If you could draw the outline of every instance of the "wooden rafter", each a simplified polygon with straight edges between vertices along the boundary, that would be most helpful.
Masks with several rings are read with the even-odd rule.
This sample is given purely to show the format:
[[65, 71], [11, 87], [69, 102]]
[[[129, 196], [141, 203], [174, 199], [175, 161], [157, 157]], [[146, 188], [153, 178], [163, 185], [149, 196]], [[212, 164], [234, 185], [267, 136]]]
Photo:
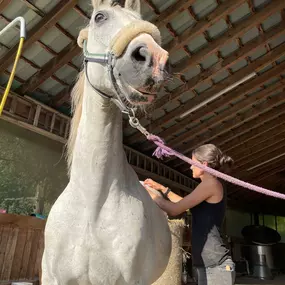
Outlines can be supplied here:
[[193, 4], [196, 0], [180, 0], [176, 2], [161, 13], [159, 15], [154, 21], [151, 21], [158, 27], [160, 27], [167, 24], [168, 23], [175, 17], [181, 13], [182, 11], [186, 9]]
[[[240, 37], [246, 32], [260, 23], [271, 15], [285, 7], [285, 2], [281, 0], [278, 0], [278, 3], [272, 2], [265, 7], [260, 11], [257, 12], [253, 15], [235, 27], [232, 28], [228, 31], [222, 36], [210, 42], [207, 47], [203, 49], [195, 54], [190, 58], [183, 59], [182, 61], [175, 66], [175, 71], [180, 73], [187, 69], [191, 66], [198, 64], [204, 59], [209, 56], [217, 52], [220, 48], [222, 46]], [[177, 108], [171, 111], [171, 118], [177, 117], [183, 113], [181, 106], [178, 106]], [[182, 92], [178, 96], [174, 93], [170, 95], [170, 98], [176, 98], [182, 93], [188, 90], [182, 86]], [[154, 120], [153, 125], [159, 126], [160, 124], [155, 121]], [[159, 119], [162, 120], [166, 117], [165, 116]], [[176, 116], [175, 112], [178, 113]], [[191, 107], [193, 106], [191, 103]]]
[[[194, 148], [204, 143], [210, 142], [214, 138], [220, 135], [231, 137], [232, 132], [237, 136], [238, 129], [246, 127], [248, 122], [248, 125], [258, 125], [260, 118], [264, 117], [268, 120], [274, 115], [271, 113], [278, 114], [284, 112], [285, 104], [284, 91], [279, 95], [277, 95], [255, 107], [245, 112], [241, 115], [234, 118], [222, 124], [218, 127], [207, 132], [200, 136], [195, 138], [191, 147], [188, 146], [187, 150], [182, 153], [189, 155]], [[179, 167], [182, 163], [183, 164], [180, 160], [176, 160], [171, 164], [175, 167]]]
[[285, 138], [285, 123], [281, 123], [276, 125], [276, 128], [272, 129], [270, 129], [267, 131], [250, 138], [248, 136], [248, 140], [234, 145], [232, 149], [226, 152], [230, 153], [230, 155], [236, 159], [240, 160], [248, 156], [253, 154], [263, 148], [264, 145], [269, 145], [278, 140]]
[[70, 59], [77, 55], [81, 50], [82, 49], [78, 46], [76, 41], [75, 41], [71, 43], [59, 53], [57, 57], [54, 58], [50, 61], [38, 72], [19, 88], [15, 91], [18, 93], [23, 95], [27, 93], [28, 92], [32, 92], [36, 89], [46, 80], [54, 74], [59, 68], [68, 63]]
[[[224, 106], [228, 106], [231, 102], [255, 90], [267, 82], [271, 76], [279, 76], [282, 72], [280, 67], [277, 72], [273, 69], [252, 80], [246, 84], [239, 87], [234, 91], [229, 94], [225, 94], [225, 95], [190, 115], [185, 119], [177, 123], [180, 127], [179, 129], [175, 126], [169, 128], [158, 135], [162, 136], [165, 139], [172, 135], [180, 129], [200, 122], [203, 117], [214, 113], [215, 110]], [[204, 100], [216, 94], [232, 83], [242, 79], [246, 75], [254, 71], [258, 71], [269, 65], [285, 54], [284, 44], [271, 51], [271, 52], [251, 63], [247, 67], [240, 70], [234, 75], [226, 79], [219, 84], [217, 84], [207, 92], [206, 90], [202, 95], [195, 98], [181, 108], [185, 111], [191, 108], [190, 103], [193, 106], [200, 104], [204, 98]], [[183, 143], [185, 147], [182, 149], [185, 150], [189, 144], [184, 142], [203, 132], [207, 129], [211, 128], [227, 119], [228, 117], [233, 115], [235, 111], [239, 111], [239, 108], [245, 108], [244, 102], [239, 102], [236, 107], [229, 108], [229, 110], [217, 115], [205, 122], [191, 128], [190, 132], [179, 136], [179, 137], [169, 141], [170, 145], [175, 147]], [[147, 148], [142, 147], [143, 150], [149, 150], [149, 143]], [[249, 98], [246, 103], [253, 102]], [[265, 90], [260, 96], [268, 92]], [[260, 99], [257, 94], [257, 99]], [[163, 123], [160, 120], [159, 123]]]
[[212, 41], [207, 45], [208, 46], [195, 54], [191, 58], [186, 58], [182, 60], [177, 64], [176, 63], [174, 71], [180, 73], [184, 71], [190, 67], [200, 62], [207, 57], [217, 52], [221, 46], [223, 46], [238, 38], [251, 29], [255, 27], [270, 16], [275, 13], [279, 11], [285, 7], [285, 1], [281, 0], [271, 2], [265, 7], [261, 10], [257, 12], [247, 19], [238, 24], [234, 27], [230, 29], [222, 36]]
[[238, 162], [234, 169], [235, 171], [239, 171], [252, 168], [253, 167], [259, 164], [275, 157], [285, 152], [285, 146], [284, 139], [283, 141], [279, 141], [279, 143], [275, 142], [275, 143], [271, 145], [267, 145], [263, 150], [255, 153], [254, 155], [244, 159], [243, 161]]
[[[281, 157], [280, 159], [267, 163], [261, 168], [259, 168], [253, 172], [243, 172], [246, 173], [239, 178], [242, 179], [242, 180], [262, 186], [266, 186], [264, 185], [263, 185], [262, 181], [273, 175], [274, 175], [280, 171], [284, 170], [284, 164], [285, 160]], [[240, 188], [238, 187], [232, 187], [231, 194], [230, 192], [229, 196], [234, 199], [238, 197], [240, 192]], [[247, 200], [252, 201], [256, 199], [256, 195], [261, 195], [254, 192], [250, 192], [252, 193], [247, 194]]]
[[263, 140], [259, 141], [255, 144], [248, 144], [247, 142], [246, 146], [243, 146], [242, 149], [238, 148], [229, 152], [230, 156], [234, 158], [235, 162], [236, 163], [237, 163], [255, 154], [256, 153], [261, 151], [268, 146], [275, 145], [273, 144], [281, 142], [284, 140], [285, 142], [285, 125], [281, 125], [281, 133], [279, 127], [279, 133], [275, 134], [276, 135], [268, 134], [267, 133], [267, 137], [263, 136]]
[[[216, 75], [221, 72], [227, 70], [237, 62], [245, 58], [257, 49], [264, 46], [265, 44], [274, 39], [285, 33], [285, 23], [282, 23], [281, 25], [272, 29], [268, 32], [254, 40], [246, 44], [233, 54], [224, 59], [222, 63], [219, 62], [209, 69], [204, 71], [200, 74], [196, 76], [192, 79], [185, 85], [179, 87], [174, 90], [170, 95], [166, 95], [159, 99], [155, 104], [155, 108], [163, 107], [169, 100], [173, 100], [179, 97], [183, 93], [189, 90], [193, 91], [196, 87], [202, 83], [212, 79]], [[162, 133], [162, 136], [166, 136], [169, 134], [173, 134], [183, 127], [189, 123], [187, 121], [184, 125], [182, 120], [179, 124], [172, 126], [174, 127], [169, 128]], [[125, 140], [130, 144], [138, 141], [141, 137], [141, 133], [136, 133]], [[163, 123], [165, 116], [157, 120], [156, 120], [154, 125], [159, 126]], [[191, 100], [192, 107], [196, 103]], [[205, 97], [206, 98], [212, 90], [210, 90]], [[232, 82], [234, 82], [234, 78], [230, 77]], [[215, 85], [214, 88], [217, 88], [218, 84]], [[156, 129], [153, 130], [155, 133]]]
[[1, 0], [0, 3], [0, 12], [1, 12], [8, 6], [11, 1], [12, 0]]
[[[271, 161], [263, 165], [262, 165], [251, 171], [243, 171], [243, 172], [239, 174], [239, 178], [248, 182], [257, 182], [257, 181], [261, 176], [262, 175], [267, 172], [271, 169], [285, 165], [285, 157], [280, 157], [279, 159]], [[239, 190], [235, 187], [231, 187], [231, 190], [229, 196], [235, 198], [239, 195], [238, 194]]]
[[241, 148], [242, 145], [246, 143], [250, 144], [254, 144], [265, 139], [267, 137], [272, 135], [273, 136], [280, 133], [280, 129], [284, 129], [284, 125], [285, 115], [281, 113], [280, 115], [276, 117], [274, 116], [269, 120], [254, 128], [254, 129], [250, 128], [245, 131], [245, 133], [242, 129], [242, 133], [226, 141], [217, 141], [216, 139], [215, 143], [217, 143], [222, 147], [225, 152], [228, 152], [232, 150], [237, 148]]
[[69, 87], [64, 89], [52, 98], [51, 105], [52, 107], [57, 108], [61, 106], [66, 102], [67, 102], [70, 96], [71, 88], [72, 87]]
[[[32, 44], [41, 38], [43, 34], [56, 24], [57, 21], [70, 9], [78, 2], [75, 0], [61, 0], [49, 13], [45, 15], [39, 23], [29, 31], [28, 36], [23, 47], [23, 51], [25, 50]], [[9, 50], [7, 54], [4, 56], [0, 62], [0, 73], [4, 72], [13, 62], [18, 48], [17, 45]]]
[[267, 32], [259, 36], [255, 39], [247, 43], [242, 46], [235, 52], [224, 59], [219, 61], [211, 67], [203, 71], [199, 74], [191, 79], [184, 85], [178, 87], [173, 90], [169, 98], [165, 96], [158, 100], [155, 105], [156, 109], [162, 107], [169, 102], [170, 99], [173, 100], [177, 98], [182, 94], [187, 91], [192, 91], [196, 88], [202, 83], [211, 80], [214, 76], [223, 71], [227, 70], [236, 63], [241, 60], [246, 58], [256, 50], [276, 38], [285, 33], [285, 23], [283, 22], [279, 25], [271, 29]]
[[222, 19], [229, 14], [238, 7], [245, 1], [243, 0], [231, 0], [224, 2], [221, 4], [212, 12], [202, 20], [199, 20], [195, 27], [191, 29], [192, 28], [190, 28], [186, 30], [180, 35], [176, 38], [175, 38], [166, 45], [164, 47], [167, 51], [171, 52], [180, 48], [181, 48], [202, 33], [206, 32], [207, 29], [215, 23]]

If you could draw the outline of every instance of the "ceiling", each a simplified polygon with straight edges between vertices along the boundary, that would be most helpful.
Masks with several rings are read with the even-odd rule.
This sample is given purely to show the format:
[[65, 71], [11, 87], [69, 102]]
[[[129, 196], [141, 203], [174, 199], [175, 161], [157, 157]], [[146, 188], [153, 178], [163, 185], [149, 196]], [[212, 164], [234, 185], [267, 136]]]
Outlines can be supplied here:
[[[165, 139], [168, 145], [189, 156], [194, 148], [205, 143], [214, 143], [235, 160], [234, 176], [263, 187], [285, 193], [285, 95], [284, 91], [285, 69], [285, 0], [279, 0], [187, 0], [141, 0], [143, 17], [158, 26], [162, 34], [164, 48], [169, 51], [173, 74], [173, 79], [165, 84], [158, 96], [158, 100], [141, 116], [141, 121], [147, 129]], [[43, 0], [1, 0], [0, 5], [0, 30], [16, 17], [23, 16], [27, 22], [28, 35], [12, 87], [13, 91], [21, 95], [28, 95], [68, 115], [70, 107], [70, 92], [82, 64], [81, 50], [77, 45], [76, 40], [79, 30], [87, 24], [92, 10], [90, 1], [82, 0], [49, 1]], [[230, 185], [228, 190], [229, 204], [251, 208], [257, 205], [261, 210], [265, 206], [273, 211], [277, 207], [285, 213], [283, 202]], [[15, 28], [0, 38], [0, 86], [6, 86], [17, 49], [19, 31]], [[139, 133], [130, 127], [126, 122], [124, 126], [124, 143], [148, 155], [152, 154], [154, 146]], [[189, 176], [191, 172], [188, 165], [177, 159], [171, 158], [164, 162], [170, 166]]]

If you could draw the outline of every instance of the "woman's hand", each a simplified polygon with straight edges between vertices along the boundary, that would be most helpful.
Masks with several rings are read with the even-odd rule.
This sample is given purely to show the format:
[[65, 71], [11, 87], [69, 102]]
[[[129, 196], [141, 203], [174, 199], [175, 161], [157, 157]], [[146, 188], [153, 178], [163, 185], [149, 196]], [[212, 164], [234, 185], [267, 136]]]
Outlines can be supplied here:
[[162, 197], [162, 194], [155, 189], [145, 184], [144, 183], [144, 187], [147, 191], [153, 200], [155, 201], [160, 197]]
[[165, 191], [166, 193], [167, 188], [160, 184], [156, 182], [151, 179], [147, 179], [144, 181], [144, 185], [147, 186], [148, 186], [158, 191], [160, 191], [164, 193]]

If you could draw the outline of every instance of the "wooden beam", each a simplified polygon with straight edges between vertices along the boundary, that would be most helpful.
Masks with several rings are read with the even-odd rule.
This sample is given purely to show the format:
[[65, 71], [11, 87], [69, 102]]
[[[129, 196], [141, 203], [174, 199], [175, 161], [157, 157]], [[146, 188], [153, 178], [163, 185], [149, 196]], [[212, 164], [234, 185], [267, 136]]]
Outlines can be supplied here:
[[161, 26], [165, 25], [171, 21], [171, 19], [172, 19], [178, 15], [194, 3], [197, 0], [180, 0], [171, 5], [165, 10], [159, 14], [159, 15], [156, 19], [152, 21], [157, 27], [161, 27]]
[[[248, 172], [249, 171], [243, 171], [239, 178], [247, 182], [254, 183], [256, 183], [255, 179], [258, 179], [262, 173], [268, 172], [268, 169], [272, 169], [271, 170], [277, 167], [283, 167], [281, 166], [285, 165], [285, 158], [282, 158], [282, 157], [276, 161], [273, 161], [269, 162], [266, 164], [257, 168], [256, 170]], [[233, 198], [237, 198], [235, 197], [239, 196], [239, 187], [233, 187], [231, 190], [231, 194], [230, 192], [229, 197]], [[259, 185], [263, 187], [264, 185], [259, 183]]]
[[223, 148], [223, 151], [227, 153], [231, 156], [233, 157], [237, 157], [241, 160], [244, 156], [245, 157], [257, 149], [265, 144], [269, 144], [272, 142], [284, 137], [285, 139], [285, 125], [284, 123], [280, 123], [276, 125], [276, 128], [272, 129], [260, 134], [255, 134], [252, 138], [248, 137], [247, 136], [247, 141], [241, 142], [240, 140], [238, 144], [234, 144], [232, 148], [230, 150]]
[[10, 4], [11, 0], [1, 0], [0, 3], [0, 12], [2, 13], [5, 8]]
[[[196, 126], [202, 119], [205, 116], [213, 114], [219, 108], [226, 106], [235, 100], [255, 90], [264, 84], [273, 77], [278, 76], [283, 73], [282, 69], [285, 68], [285, 62], [282, 66], [278, 66], [266, 72], [247, 83], [238, 87], [236, 90], [226, 94], [186, 117], [184, 120], [177, 122], [177, 124], [159, 133], [159, 135], [165, 139], [174, 134], [181, 128], [185, 127], [189, 128], [192, 124], [192, 129], [168, 142], [170, 146], [176, 146], [184, 143], [183, 151], [188, 147], [189, 143], [184, 142], [192, 138], [195, 134], [199, 134], [219, 123], [225, 120], [228, 116], [232, 116], [234, 114], [226, 110], [219, 115], [216, 114], [215, 116], [207, 121]], [[221, 91], [232, 82], [238, 81], [246, 75], [254, 71], [258, 65], [257, 71], [261, 69], [273, 62], [283, 54], [285, 54], [284, 47], [281, 46], [275, 49], [276, 53], [269, 53], [255, 62], [253, 66], [251, 64], [247, 67], [238, 71], [235, 75], [226, 79], [201, 95], [195, 98], [181, 108], [185, 111], [211, 97]], [[150, 144], [145, 143], [140, 147], [145, 151], [150, 149]], [[162, 118], [155, 121], [155, 125], [162, 125]], [[168, 114], [176, 115], [175, 109]], [[269, 92], [273, 91], [275, 87], [270, 87]], [[245, 107], [241, 101], [238, 105], [239, 106]], [[277, 88], [282, 87], [281, 83], [278, 83]], [[232, 111], [237, 109], [235, 107], [231, 107]], [[261, 94], [268, 92], [264, 90]], [[170, 118], [167, 114], [165, 117]], [[251, 102], [249, 98], [247, 102]]]
[[234, 171], [236, 171], [248, 169], [253, 167], [259, 164], [275, 157], [276, 156], [280, 155], [285, 152], [285, 148], [284, 139], [283, 140], [271, 145], [266, 146], [263, 150], [257, 152], [252, 156], [246, 158], [235, 165]]
[[8, 122], [15, 124], [19, 126], [37, 133], [47, 137], [53, 140], [55, 140], [64, 144], [66, 143], [66, 141], [65, 139], [61, 137], [44, 130], [34, 126], [28, 123], [15, 119], [10, 117], [5, 114], [2, 114], [0, 118]]
[[[28, 32], [28, 35], [23, 47], [23, 51], [24, 51], [35, 42], [41, 38], [45, 32], [47, 32], [50, 28], [54, 26], [59, 19], [70, 9], [77, 3], [77, 0], [61, 0], [49, 13], [45, 15], [39, 23]], [[11, 48], [7, 54], [5, 54], [0, 62], [0, 73], [4, 72], [13, 62], [18, 48], [18, 46], [14, 46], [16, 47]]]
[[[199, 20], [197, 24], [192, 28], [187, 29], [180, 35], [172, 40], [167, 44], [163, 47], [168, 51], [171, 52], [175, 50], [179, 49], [186, 45], [192, 40], [194, 39], [199, 35], [203, 33], [211, 26], [215, 23], [224, 18], [243, 3], [245, 0], [229, 0], [222, 3], [212, 12], [202, 20]], [[175, 72], [177, 72], [177, 68], [175, 66]]]
[[[179, 116], [194, 106], [198, 105], [209, 98], [220, 92], [233, 83], [243, 79], [247, 75], [253, 72], [257, 72], [272, 63], [285, 54], [284, 45], [283, 43], [282, 45], [268, 53], [262, 57], [251, 63], [246, 67], [239, 70], [232, 76], [230, 76], [221, 82], [215, 85], [207, 91], [204, 92], [183, 105], [173, 110], [166, 115], [152, 123], [155, 125], [160, 126], [171, 121], [174, 118], [179, 118]], [[233, 93], [237, 93], [241, 89], [243, 94], [246, 94], [260, 86], [266, 81], [270, 79], [270, 78], [266, 76], [274, 76], [275, 72], [271, 70], [267, 72], [258, 77], [249, 81], [243, 85], [240, 85], [237, 89], [237, 91], [231, 91], [229, 97], [229, 93], [227, 93], [218, 99], [191, 114], [190, 114], [177, 124], [177, 126], [182, 127], [188, 126], [190, 121], [192, 123], [197, 122], [203, 117], [213, 112], [217, 108], [223, 106], [225, 102], [230, 103], [231, 99], [238, 98], [233, 96]], [[164, 132], [164, 137], [167, 131], [168, 135], [173, 133], [173, 127], [169, 130]], [[281, 65], [285, 67], [285, 64]], [[259, 82], [263, 82], [260, 85]]]
[[284, 130], [283, 132], [281, 128], [281, 132], [275, 135], [269, 134], [270, 135], [266, 137], [266, 139], [262, 141], [257, 144], [248, 144], [244, 145], [241, 147], [237, 148], [236, 152], [228, 152], [228, 153], [234, 160], [236, 165], [238, 162], [242, 162], [249, 157], [261, 152], [269, 146], [273, 146], [284, 141], [285, 141], [285, 124], [284, 126]]
[[70, 87], [64, 89], [53, 97], [50, 104], [52, 107], [57, 108], [61, 106], [66, 102], [67, 102], [70, 97], [70, 93], [72, 88]]
[[[158, 134], [165, 139], [175, 135], [179, 131], [186, 127], [191, 130], [190, 131], [179, 136], [170, 141], [171, 146], [177, 146], [183, 144], [184, 142], [205, 131], [205, 129], [211, 128], [220, 123], [249, 105], [255, 103], [255, 101], [261, 99], [268, 95], [268, 92], [275, 91], [275, 86], [270, 86], [267, 91], [266, 89], [250, 97], [246, 97], [246, 95], [266, 82], [269, 78], [265, 72], [261, 79], [257, 77], [257, 78], [239, 87], [234, 91], [228, 93], [192, 114], [184, 120], [178, 122], [173, 126]], [[225, 83], [235, 82], [243, 78], [245, 74], [249, 74], [254, 71], [257, 72], [261, 70], [265, 67], [274, 62], [280, 57], [285, 54], [285, 43], [276, 49], [255, 61], [251, 63], [245, 68], [240, 70], [233, 76], [228, 79], [236, 77], [232, 80], [227, 80]], [[218, 84], [207, 92], [206, 93], [208, 98], [223, 90], [224, 82], [222, 82], [222, 87]], [[216, 109], [228, 106], [228, 110], [218, 114], [215, 113]], [[198, 124], [198, 123], [203, 121], [203, 117], [207, 116], [212, 114], [216, 115], [205, 122]], [[243, 100], [231, 107], [231, 103], [238, 98], [245, 98]], [[277, 90], [283, 88], [283, 82], [279, 82], [276, 86]], [[190, 102], [195, 106], [197, 101], [195, 98]], [[255, 83], [259, 83], [256, 87]], [[253, 97], [256, 100], [252, 100]]]
[[28, 92], [32, 92], [36, 89], [46, 80], [50, 77], [60, 68], [64, 65], [68, 63], [70, 59], [77, 55], [81, 50], [82, 49], [78, 46], [76, 41], [75, 41], [73, 42], [72, 42], [58, 54], [58, 56], [49, 61], [43, 68], [32, 77], [24, 84], [16, 90], [17, 93], [22, 94], [22, 95], [27, 93]]
[[[209, 56], [217, 52], [221, 46], [223, 46], [240, 37], [245, 33], [251, 29], [255, 27], [266, 19], [273, 14], [279, 11], [285, 7], [285, 2], [282, 0], [276, 0], [278, 1], [273, 1], [268, 4], [259, 11], [247, 19], [242, 21], [240, 24], [233, 28], [228, 30], [224, 35], [216, 39], [211, 41], [207, 46], [207, 47], [193, 55], [191, 58], [187, 58], [183, 59], [178, 63], [175, 66], [174, 72], [180, 73], [184, 71], [190, 67], [195, 65], [199, 63], [204, 59]], [[176, 46], [172, 48], [177, 48]]]
[[227, 141], [224, 136], [220, 139], [214, 141], [216, 144], [220, 146], [223, 150], [223, 151], [228, 152], [232, 149], [239, 148], [244, 143], [256, 143], [259, 139], [262, 140], [267, 136], [275, 135], [275, 134], [279, 133], [279, 128], [283, 128], [284, 126], [285, 114], [281, 114], [281, 115], [276, 117], [274, 116], [269, 120], [266, 122], [262, 123], [259, 127], [255, 127], [254, 129], [248, 129], [237, 136], [230, 138]]
[[[283, 161], [283, 164], [279, 163], [281, 162], [279, 161], [275, 161], [275, 164], [273, 168], [269, 168], [259, 171], [260, 172], [250, 178], [246, 178], [246, 181], [250, 181], [250, 183], [260, 185], [258, 186], [269, 188], [269, 190], [273, 190], [274, 192], [274, 185], [268, 185], [268, 183], [265, 187], [264, 183], [261, 183], [261, 181], [263, 181], [274, 175], [275, 175], [279, 172], [284, 170], [285, 169], [284, 162], [282, 159], [281, 161]], [[248, 195], [247, 196], [247, 200], [250, 202], [256, 199], [255, 195], [253, 195], [257, 193], [253, 192], [252, 192]], [[232, 198], [237, 198], [239, 195], [239, 189], [236, 189], [231, 197]], [[261, 195], [262, 194], [257, 194], [259, 195]]]
[[[203, 72], [192, 79], [185, 85], [177, 88], [169, 95], [164, 96], [155, 103], [155, 108], [158, 109], [171, 100], [177, 98], [176, 94], [180, 95], [188, 90], [193, 90], [201, 83], [211, 79], [215, 75], [227, 69], [238, 61], [245, 58], [256, 49], [262, 46], [271, 40], [285, 33], [285, 22], [281, 26], [273, 29], [269, 32], [262, 36], [261, 41], [254, 40], [252, 43], [244, 45], [240, 50], [244, 52], [239, 53], [239, 58], [235, 58], [235, 54], [226, 58], [220, 67], [220, 65]], [[251, 63], [245, 68], [236, 72], [235, 74], [218, 83], [208, 91], [206, 91], [201, 95], [189, 101], [183, 110], [188, 109], [219, 92], [234, 82], [243, 78], [247, 73], [251, 73], [255, 68], [259, 68], [266, 64], [266, 60], [270, 63], [270, 55], [267, 54]], [[152, 122], [152, 126], [160, 126], [164, 124], [164, 120], [168, 122], [171, 117], [171, 121], [176, 115], [179, 115], [179, 111], [180, 107], [173, 110], [164, 116]], [[184, 120], [179, 122], [179, 124], [172, 126], [160, 134], [165, 138], [171, 134], [172, 135], [183, 127], [188, 125], [189, 120], [187, 118]], [[126, 138], [126, 142], [130, 144], [138, 142], [143, 136], [139, 133], [136, 133]], [[197, 111], [198, 115], [195, 117], [199, 119], [204, 113], [204, 107], [201, 115], [201, 111]], [[279, 52], [283, 53], [284, 49], [280, 48], [276, 51], [275, 47], [275, 56]], [[151, 131], [156, 132], [159, 128], [155, 128]], [[192, 117], [191, 122], [194, 122]]]
[[[238, 135], [238, 133], [262, 124], [265, 120], [269, 120], [274, 117], [282, 114], [285, 110], [285, 104], [280, 104], [285, 101], [285, 94], [284, 92], [263, 103], [237, 117], [222, 124], [217, 128], [207, 132], [199, 137], [196, 138], [187, 144], [187, 149], [184, 149], [183, 153], [188, 156], [194, 148], [204, 143], [213, 142], [213, 138], [219, 137], [225, 137], [230, 138]], [[172, 165], [174, 165], [174, 167], [178, 167], [179, 165], [183, 164], [180, 160], [176, 160]], [[263, 122], [261, 118], [265, 119]]]
[[155, 103], [155, 109], [159, 109], [165, 105], [171, 100], [179, 98], [179, 96], [188, 91], [192, 91], [196, 88], [202, 83], [211, 80], [214, 76], [223, 71], [227, 70], [236, 63], [241, 60], [246, 58], [256, 50], [264, 46], [269, 42], [285, 33], [285, 24], [283, 21], [281, 24], [260, 35], [256, 38], [240, 47], [237, 51], [232, 54], [228, 56], [223, 60], [218, 62], [208, 69], [204, 70], [196, 76], [190, 79], [187, 83], [177, 87], [172, 91], [170, 95], [166, 95], [159, 99]]

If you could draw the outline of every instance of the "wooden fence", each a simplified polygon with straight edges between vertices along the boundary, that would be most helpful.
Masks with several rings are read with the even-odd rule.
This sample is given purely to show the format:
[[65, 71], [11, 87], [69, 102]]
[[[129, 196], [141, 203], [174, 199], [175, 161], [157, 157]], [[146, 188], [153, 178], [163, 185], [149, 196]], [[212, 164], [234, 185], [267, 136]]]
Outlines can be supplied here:
[[44, 245], [43, 233], [45, 225], [45, 221], [34, 217], [16, 215], [6, 214], [0, 214], [0, 284], [8, 284], [12, 281], [35, 281], [39, 279], [41, 261]]

